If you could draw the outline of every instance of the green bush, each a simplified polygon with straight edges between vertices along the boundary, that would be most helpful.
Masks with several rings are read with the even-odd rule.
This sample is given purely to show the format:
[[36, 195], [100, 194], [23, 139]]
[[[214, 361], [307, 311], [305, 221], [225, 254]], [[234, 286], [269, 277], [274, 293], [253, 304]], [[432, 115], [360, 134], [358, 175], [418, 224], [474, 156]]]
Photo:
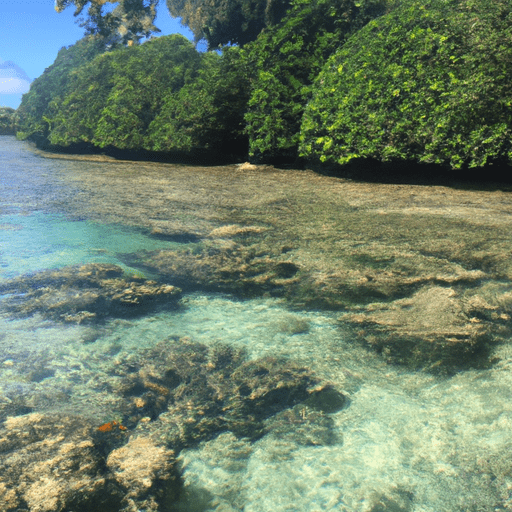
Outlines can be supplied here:
[[14, 135], [15, 131], [15, 119], [16, 111], [9, 107], [0, 107], [0, 135]]
[[39, 77], [32, 82], [29, 92], [24, 95], [20, 106], [17, 111], [19, 118], [19, 124], [17, 128], [17, 136], [22, 139], [28, 138], [38, 142], [46, 141], [50, 128], [48, 122], [52, 110], [51, 103], [58, 103], [63, 96], [69, 91], [70, 76], [73, 70], [83, 65], [105, 51], [105, 40], [93, 36], [81, 39], [74, 45], [60, 50], [54, 63]]
[[249, 92], [249, 74], [242, 59], [238, 47], [224, 48], [222, 55], [215, 53], [203, 54], [201, 67], [196, 78], [185, 85], [175, 94], [167, 95], [161, 110], [149, 127], [145, 148], [153, 151], [170, 152], [182, 152], [205, 151], [212, 155], [241, 156], [247, 154], [247, 138], [244, 132], [245, 125], [243, 116], [246, 108]]
[[384, 0], [294, 0], [291, 9], [280, 23], [263, 31], [255, 42], [248, 44], [244, 50], [255, 74], [246, 119], [250, 145], [250, 156], [255, 160], [294, 159], [297, 155], [300, 125], [305, 106], [311, 96], [311, 86], [327, 59], [342, 43], [350, 33], [360, 28], [371, 19], [382, 14], [387, 6]]
[[79, 68], [72, 74], [69, 92], [59, 104], [54, 104], [49, 120], [51, 127], [48, 138], [52, 145], [66, 146], [85, 142], [101, 148], [109, 146], [125, 150], [139, 150], [145, 146], [148, 128], [160, 111], [167, 96], [174, 94], [196, 77], [201, 64], [201, 57], [190, 41], [179, 34], [155, 39], [138, 46], [124, 47], [99, 56], [88, 64]]
[[302, 156], [323, 162], [345, 164], [354, 159], [371, 158], [383, 161], [403, 160], [450, 165], [454, 170], [463, 166], [476, 167], [495, 161], [512, 160], [511, 136], [512, 120], [512, 4], [509, 0], [432, 0], [428, 1], [404, 0], [396, 10], [371, 22], [349, 39], [346, 43], [327, 63], [315, 84], [314, 95], [305, 112], [302, 123], [300, 152]]

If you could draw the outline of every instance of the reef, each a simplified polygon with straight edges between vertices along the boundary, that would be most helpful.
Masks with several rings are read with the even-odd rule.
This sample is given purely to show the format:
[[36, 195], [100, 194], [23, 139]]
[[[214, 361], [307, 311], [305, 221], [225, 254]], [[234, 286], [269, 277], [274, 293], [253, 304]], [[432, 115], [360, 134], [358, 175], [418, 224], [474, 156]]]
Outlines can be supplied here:
[[174, 452], [162, 446], [158, 446], [149, 438], [130, 438], [126, 435], [122, 446], [112, 449], [107, 455], [102, 452], [99, 437], [107, 435], [102, 433], [83, 417], [34, 414], [8, 418], [0, 432], [0, 500], [3, 512], [57, 512], [69, 510], [88, 512], [103, 510], [116, 511], [131, 511], [141, 507], [148, 511], [159, 510], [158, 504], [171, 501], [176, 498], [179, 487], [179, 476], [175, 466]]
[[139, 510], [167, 512], [175, 509], [181, 498], [182, 486], [176, 458], [181, 450], [215, 438], [221, 433], [229, 432], [238, 438], [253, 441], [272, 431], [276, 434], [300, 424], [297, 435], [308, 445], [334, 442], [329, 414], [349, 405], [345, 396], [331, 385], [319, 381], [310, 370], [292, 362], [270, 358], [247, 360], [244, 353], [222, 345], [210, 348], [187, 339], [168, 339], [135, 357], [128, 355], [117, 361], [106, 385], [120, 398], [121, 408], [120, 417], [100, 425], [89, 417], [36, 412], [26, 415], [8, 417], [0, 430], [0, 501], [5, 512], [62, 512], [68, 510], [87, 512], [102, 510], [125, 512]]
[[469, 367], [487, 367], [492, 361], [492, 349], [500, 341], [509, 337], [511, 332], [510, 321], [512, 313], [512, 295], [506, 286], [497, 285], [477, 290], [462, 291], [452, 287], [431, 286], [422, 288], [412, 296], [386, 303], [373, 303], [340, 317], [340, 321], [352, 325], [359, 339], [380, 352], [391, 362], [398, 362], [414, 368], [424, 368], [434, 372], [452, 372]]
[[180, 297], [181, 290], [177, 287], [134, 276], [126, 276], [122, 268], [116, 265], [96, 263], [79, 266], [73, 266], [39, 272], [33, 275], [19, 277], [2, 283], [0, 287], [0, 293], [9, 296], [4, 300], [6, 310], [15, 315], [26, 316], [38, 313], [47, 318], [64, 322], [81, 323], [93, 322], [110, 317], [120, 317], [140, 314], [161, 304], [175, 304]]
[[185, 290], [205, 290], [231, 292], [243, 297], [251, 297], [266, 294], [273, 296], [284, 296], [300, 281], [300, 266], [286, 258], [286, 247], [271, 250], [260, 244], [239, 243], [232, 241], [217, 240], [202, 243], [200, 248], [171, 250], [163, 250], [144, 255], [136, 261], [138, 265], [143, 265], [152, 271], [160, 274]]
[[[126, 263], [159, 273], [166, 281], [185, 290], [215, 290], [247, 297], [266, 295], [283, 298], [293, 307], [312, 310], [325, 309], [342, 313], [340, 326], [351, 329], [353, 338], [378, 351], [389, 361], [424, 369], [453, 371], [492, 364], [496, 346], [509, 341], [507, 316], [511, 314], [506, 291], [512, 277], [510, 238], [512, 203], [510, 185], [460, 183], [448, 176], [444, 182], [405, 183], [363, 182], [332, 176], [321, 176], [307, 170], [278, 169], [270, 166], [228, 166], [206, 167], [124, 162], [107, 167], [90, 161], [87, 172], [67, 172], [64, 184], [80, 191], [66, 201], [67, 214], [136, 226], [147, 231], [148, 235], [184, 243], [154, 252], [124, 255]], [[437, 311], [442, 313], [442, 305], [454, 308], [451, 314], [442, 314], [443, 327], [438, 329], [425, 318], [426, 327], [421, 327], [421, 314], [430, 315], [438, 300]], [[450, 292], [447, 299], [440, 287]], [[496, 290], [493, 283], [502, 283]]]

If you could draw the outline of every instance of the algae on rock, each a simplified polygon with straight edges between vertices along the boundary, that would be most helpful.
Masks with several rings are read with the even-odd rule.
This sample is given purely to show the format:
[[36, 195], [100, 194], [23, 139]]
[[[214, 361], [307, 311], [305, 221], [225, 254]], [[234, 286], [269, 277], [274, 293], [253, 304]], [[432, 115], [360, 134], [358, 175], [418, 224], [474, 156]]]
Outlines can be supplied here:
[[38, 312], [45, 317], [64, 322], [81, 323], [100, 320], [110, 316], [117, 317], [139, 314], [159, 304], [174, 303], [179, 299], [181, 290], [173, 286], [131, 276], [131, 281], [126, 281], [123, 269], [119, 266], [106, 264], [89, 264], [81, 266], [75, 266], [54, 270], [43, 271], [30, 276], [22, 276], [0, 284], [0, 292], [11, 295], [6, 302], [6, 310], [21, 316], [28, 316]]

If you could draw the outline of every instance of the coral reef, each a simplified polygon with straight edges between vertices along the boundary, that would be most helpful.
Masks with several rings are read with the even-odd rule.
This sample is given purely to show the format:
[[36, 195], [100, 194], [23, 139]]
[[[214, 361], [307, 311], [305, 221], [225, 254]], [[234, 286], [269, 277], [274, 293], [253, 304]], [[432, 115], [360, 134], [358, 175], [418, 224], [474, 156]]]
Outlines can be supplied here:
[[[220, 345], [211, 350], [186, 338], [181, 340], [169, 350], [169, 342], [161, 342], [145, 356], [145, 364], [137, 368], [130, 362], [131, 372], [126, 377], [120, 380], [118, 392], [127, 398], [128, 402], [126, 409], [127, 425], [137, 424], [144, 418], [151, 420], [158, 419], [162, 433], [174, 447], [188, 446], [200, 440], [208, 439], [219, 432], [228, 430], [240, 437], [256, 439], [266, 432], [265, 420], [284, 409], [293, 407], [300, 403], [310, 403], [312, 407], [332, 412], [327, 404], [337, 403], [340, 409], [346, 404], [343, 395], [326, 384], [321, 384], [308, 369], [288, 361], [271, 358], [246, 361], [243, 351]], [[124, 375], [127, 369], [121, 364], [117, 371]]]
[[452, 371], [469, 367], [485, 366], [489, 365], [489, 355], [497, 339], [504, 339], [510, 335], [510, 320], [512, 311], [505, 301], [511, 294], [502, 290], [497, 296], [495, 291], [493, 303], [489, 303], [483, 296], [470, 291], [465, 293], [458, 291], [451, 287], [432, 286], [422, 288], [411, 297], [401, 299], [388, 303], [374, 303], [362, 308], [360, 312], [347, 314], [341, 317], [339, 321], [351, 323], [356, 329], [359, 338], [375, 348], [391, 361], [404, 363], [414, 368], [427, 368], [432, 371]]
[[23, 316], [39, 313], [48, 318], [65, 322], [85, 323], [109, 317], [119, 317], [141, 313], [159, 304], [175, 303], [179, 299], [181, 290], [173, 286], [159, 283], [130, 275], [131, 281], [126, 281], [122, 267], [114, 265], [97, 263], [39, 272], [31, 276], [23, 276], [0, 284], [0, 293], [11, 295], [6, 301], [6, 309], [12, 313]]
[[[227, 431], [240, 438], [255, 440], [268, 432], [278, 433], [288, 425], [301, 420], [303, 424], [298, 434], [306, 443], [319, 444], [332, 442], [327, 432], [331, 425], [327, 413], [346, 406], [344, 395], [328, 384], [322, 383], [306, 368], [290, 362], [269, 358], [247, 361], [243, 352], [222, 345], [212, 349], [186, 339], [169, 339], [135, 357], [127, 355], [116, 364], [107, 384], [121, 398], [124, 420], [95, 425], [92, 419], [78, 416], [32, 413], [24, 416], [8, 417], [0, 431], [0, 501], [5, 512], [49, 512], [110, 510], [114, 512], [151, 511], [172, 511], [180, 498], [181, 482], [175, 457], [183, 449], [211, 439]], [[288, 416], [278, 416], [288, 409]]]
[[[186, 243], [153, 252], [124, 255], [125, 262], [137, 261], [137, 267], [159, 272], [170, 283], [188, 290], [217, 290], [247, 297], [265, 294], [285, 298], [293, 307], [350, 312], [343, 324], [354, 327], [354, 336], [384, 354], [388, 360], [425, 368], [455, 365], [454, 369], [487, 364], [493, 359], [487, 347], [508, 341], [503, 314], [509, 309], [496, 303], [497, 322], [486, 319], [485, 308], [474, 316], [465, 306], [469, 296], [481, 297], [486, 303], [493, 304], [493, 294], [488, 285], [497, 281], [508, 282], [512, 277], [512, 267], [509, 248], [512, 202], [508, 185], [463, 184], [456, 181], [414, 183], [392, 182], [386, 174], [379, 183], [366, 183], [303, 171], [268, 167], [229, 166], [207, 167], [122, 162], [106, 167], [105, 163], [75, 162], [77, 171], [67, 171], [62, 185], [78, 191], [64, 204], [69, 215], [137, 226], [158, 237]], [[420, 297], [437, 287], [451, 289], [455, 294], [449, 299], [464, 318], [458, 319], [452, 314], [453, 328], [446, 325], [447, 339], [440, 330], [436, 337], [427, 328], [425, 336], [416, 328], [409, 344], [395, 343], [395, 335], [405, 341], [394, 320], [376, 322], [378, 308], [384, 313], [388, 306], [391, 316], [405, 307], [400, 301], [410, 299], [421, 317]], [[462, 330], [470, 334], [461, 333], [456, 344], [448, 339]], [[367, 335], [357, 336], [365, 323]], [[478, 326], [470, 319], [483, 317]], [[88, 173], [80, 172], [85, 164]], [[418, 357], [426, 350], [427, 357]]]
[[284, 295], [291, 286], [299, 282], [298, 274], [300, 266], [283, 257], [281, 251], [268, 251], [265, 247], [235, 243], [223, 244], [211, 242], [202, 244], [200, 249], [163, 250], [149, 255], [144, 255], [136, 264], [142, 264], [152, 271], [157, 272], [174, 282], [185, 290], [202, 289], [233, 292], [245, 297], [255, 296], [267, 293], [273, 296]]

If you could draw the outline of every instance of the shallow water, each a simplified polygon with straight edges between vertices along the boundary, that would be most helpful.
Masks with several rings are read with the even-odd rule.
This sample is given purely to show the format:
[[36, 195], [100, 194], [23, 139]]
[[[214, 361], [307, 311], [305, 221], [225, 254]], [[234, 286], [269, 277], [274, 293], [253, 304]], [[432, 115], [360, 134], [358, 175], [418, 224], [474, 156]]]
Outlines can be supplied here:
[[[330, 414], [329, 431], [314, 424], [281, 426], [253, 442], [226, 432], [193, 448], [184, 449], [179, 456], [185, 487], [178, 509], [257, 512], [305, 511], [382, 512], [492, 511], [512, 509], [512, 350], [506, 344], [498, 348], [499, 362], [488, 370], [469, 370], [446, 378], [387, 364], [382, 357], [354, 341], [351, 331], [339, 319], [339, 313], [291, 309], [283, 298], [265, 296], [242, 300], [230, 295], [197, 290], [183, 295], [178, 307], [159, 306], [146, 315], [108, 319], [100, 324], [87, 325], [58, 323], [38, 314], [26, 318], [13, 315], [0, 305], [0, 419], [31, 412], [78, 414], [100, 424], [123, 416], [122, 401], [113, 392], [116, 367], [166, 339], [188, 339], [209, 346], [225, 344], [245, 350], [249, 359], [280, 356], [311, 368], [323, 381], [331, 383], [348, 397], [348, 407]], [[134, 171], [138, 165], [47, 159], [33, 153], [28, 146], [9, 137], [0, 137], [0, 281], [62, 266], [92, 263], [119, 264], [127, 273], [146, 274], [147, 270], [131, 267], [131, 254], [180, 247], [178, 242], [151, 235], [148, 226], [127, 215], [125, 225], [115, 213], [116, 203], [109, 204], [110, 213], [102, 217], [93, 209], [88, 217], [86, 201], [78, 214], [72, 207], [77, 198], [91, 193], [80, 186], [90, 172]], [[161, 221], [165, 216], [160, 211], [154, 213]], [[215, 229], [215, 214], [208, 220]]]

